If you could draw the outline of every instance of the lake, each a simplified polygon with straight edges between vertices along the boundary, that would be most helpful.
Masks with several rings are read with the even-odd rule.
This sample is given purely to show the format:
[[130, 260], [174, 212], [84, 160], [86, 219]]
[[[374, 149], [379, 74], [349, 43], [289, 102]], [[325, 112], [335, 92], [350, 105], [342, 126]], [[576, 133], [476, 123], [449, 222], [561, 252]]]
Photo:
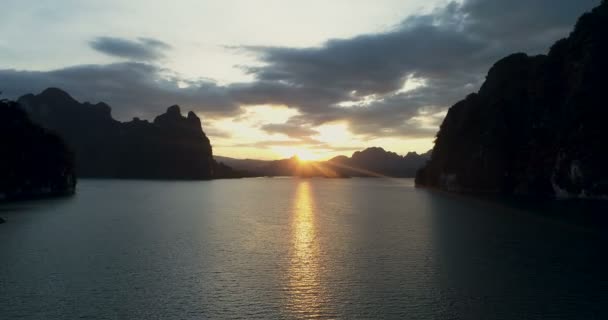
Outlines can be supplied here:
[[0, 319], [287, 319], [310, 318], [372, 319], [608, 319], [608, 265], [606, 255], [606, 204], [568, 201], [545, 202], [456, 196], [415, 188], [411, 179], [316, 179], [264, 178], [196, 182], [80, 180], [76, 197], [0, 205], [0, 216], [8, 221], [0, 226]]

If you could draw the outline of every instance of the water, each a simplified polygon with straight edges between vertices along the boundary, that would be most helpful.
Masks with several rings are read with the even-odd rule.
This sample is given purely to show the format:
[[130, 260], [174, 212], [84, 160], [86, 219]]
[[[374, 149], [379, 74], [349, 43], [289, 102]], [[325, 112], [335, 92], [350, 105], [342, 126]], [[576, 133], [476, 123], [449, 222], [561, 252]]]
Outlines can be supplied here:
[[294, 319], [298, 318], [391, 319], [607, 319], [608, 292], [605, 221], [601, 216], [604, 205], [559, 202], [553, 205], [468, 198], [415, 189], [412, 180], [350, 179], [248, 179], [201, 182], [174, 182], [82, 180], [74, 198], [2, 205], [0, 213], [8, 222], [0, 226], [0, 319]]

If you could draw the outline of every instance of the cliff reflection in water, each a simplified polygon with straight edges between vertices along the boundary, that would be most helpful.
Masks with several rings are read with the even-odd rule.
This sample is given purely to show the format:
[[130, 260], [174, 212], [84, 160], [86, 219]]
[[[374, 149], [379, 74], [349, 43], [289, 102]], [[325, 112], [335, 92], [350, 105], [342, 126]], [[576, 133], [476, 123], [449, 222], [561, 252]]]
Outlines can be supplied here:
[[292, 242], [290, 255], [289, 268], [287, 272], [286, 289], [288, 293], [287, 312], [298, 317], [315, 317], [326, 315], [327, 300], [327, 293], [321, 278], [320, 247], [317, 237], [315, 214], [315, 206], [311, 190], [311, 186], [309, 180], [300, 180], [297, 185], [294, 200], [291, 225]]

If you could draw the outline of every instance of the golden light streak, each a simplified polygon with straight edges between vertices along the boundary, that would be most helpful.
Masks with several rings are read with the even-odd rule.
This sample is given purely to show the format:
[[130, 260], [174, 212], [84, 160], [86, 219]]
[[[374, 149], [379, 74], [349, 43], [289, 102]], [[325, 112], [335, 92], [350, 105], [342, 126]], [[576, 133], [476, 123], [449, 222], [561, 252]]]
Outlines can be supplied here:
[[289, 297], [286, 307], [287, 311], [297, 318], [316, 318], [322, 316], [328, 305], [326, 290], [321, 279], [320, 249], [317, 240], [317, 235], [315, 215], [315, 207], [311, 191], [311, 181], [299, 179], [293, 208], [292, 225], [292, 249], [287, 277], [287, 292]]
[[319, 160], [321, 156], [315, 153], [310, 150], [300, 147], [273, 147], [272, 150], [282, 156], [280, 157], [287, 158], [296, 157], [302, 160], [306, 161]]

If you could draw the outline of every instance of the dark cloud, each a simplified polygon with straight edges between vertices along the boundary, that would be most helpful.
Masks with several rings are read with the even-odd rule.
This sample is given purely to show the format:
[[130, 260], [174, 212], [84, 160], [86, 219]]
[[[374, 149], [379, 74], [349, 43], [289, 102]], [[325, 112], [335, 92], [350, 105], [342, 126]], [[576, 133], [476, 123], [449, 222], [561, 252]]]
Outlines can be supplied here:
[[[332, 121], [346, 120], [355, 133], [376, 136], [432, 136], [428, 129], [416, 126], [414, 119], [425, 109], [433, 108], [440, 111], [478, 89], [486, 72], [493, 63], [507, 54], [522, 51], [534, 54], [545, 52], [551, 44], [571, 30], [578, 16], [598, 4], [599, 0], [564, 1], [544, 0], [467, 0], [462, 3], [452, 2], [428, 14], [411, 16], [389, 32], [365, 35], [347, 39], [330, 40], [320, 47], [310, 48], [264, 47], [242, 47], [258, 55], [263, 65], [244, 69], [258, 81], [238, 89], [237, 96], [240, 101], [260, 103], [279, 103], [298, 108], [304, 114], [294, 118], [302, 124], [317, 125]], [[425, 86], [405, 93], [399, 91], [410, 78], [425, 79]], [[354, 101], [353, 107], [345, 108], [338, 105], [345, 100]]]
[[90, 46], [95, 50], [108, 55], [136, 61], [152, 61], [161, 59], [165, 57], [165, 51], [169, 50], [171, 46], [159, 40], [148, 38], [137, 38], [135, 41], [126, 39], [111, 37], [99, 37], [90, 42]]
[[312, 110], [317, 109], [321, 112], [328, 106], [333, 104], [337, 101], [343, 101], [351, 99], [351, 96], [346, 92], [330, 87], [325, 88], [317, 87], [308, 87], [280, 82], [281, 81], [267, 81], [260, 80], [250, 83], [245, 83], [233, 84], [229, 86], [229, 91], [234, 98], [241, 103], [255, 105], [266, 104], [285, 105], [302, 109]]
[[536, 37], [540, 35], [555, 35], [556, 31], [561, 33], [557, 36], [563, 36], [565, 31], [571, 30], [578, 16], [599, 4], [600, 0], [586, 0], [566, 1], [544, 0], [466, 0], [459, 10], [460, 15], [465, 15], [466, 32], [476, 33], [488, 39], [492, 38], [499, 41], [537, 41]]
[[168, 74], [166, 70], [154, 65], [134, 62], [127, 62], [104, 65], [83, 65], [45, 72], [32, 71], [0, 70], [0, 91], [10, 98], [16, 98], [20, 95], [30, 92], [37, 93], [48, 87], [58, 87], [67, 91], [79, 100], [87, 100], [92, 102], [103, 101], [108, 102], [113, 108], [114, 115], [120, 119], [127, 119], [136, 116], [147, 119], [152, 119], [171, 105], [180, 103], [184, 108], [211, 115], [229, 116], [239, 111], [239, 107], [232, 99], [225, 88], [208, 81], [193, 81], [185, 82], [174, 75]]
[[[414, 119], [421, 116], [426, 116], [443, 111], [448, 106], [461, 99], [469, 92], [478, 87], [483, 77], [473, 77], [469, 78], [457, 77], [456, 78], [434, 79], [428, 79], [424, 86], [405, 92], [386, 95], [370, 104], [343, 109], [341, 114], [329, 121], [337, 121], [341, 119], [348, 119], [351, 132], [372, 137], [387, 136], [399, 136], [412, 138], [431, 137], [436, 133], [436, 128], [421, 127]], [[312, 118], [309, 114], [303, 118]]]
[[477, 57], [473, 54], [483, 49], [484, 44], [477, 39], [460, 34], [456, 31], [446, 28], [423, 25], [416, 25], [394, 32], [382, 34], [361, 36], [352, 39], [328, 41], [322, 48], [295, 49], [291, 48], [255, 48], [251, 50], [259, 51], [261, 60], [267, 65], [246, 69], [260, 81], [268, 81], [277, 82], [301, 89], [316, 90], [324, 97], [332, 98], [348, 96], [355, 98], [375, 94], [389, 93], [401, 88], [408, 75], [416, 73], [435, 76], [442, 76], [461, 70], [463, 66], [471, 65]]
[[[520, 51], [536, 54], [546, 52], [552, 43], [570, 31], [579, 15], [598, 4], [599, 0], [556, 1], [552, 0], [466, 0], [460, 3], [452, 2], [429, 13], [410, 16], [390, 31], [328, 41], [319, 47], [303, 48], [256, 46], [238, 47], [257, 56], [262, 64], [242, 68], [256, 79], [251, 82], [220, 86], [208, 81], [187, 81], [149, 63], [160, 58], [169, 47], [161, 42], [149, 39], [127, 40], [107, 37], [94, 40], [91, 45], [100, 52], [146, 63], [124, 63], [107, 65], [79, 66], [46, 72], [29, 72], [0, 69], [0, 90], [14, 95], [41, 90], [49, 86], [63, 87], [81, 99], [109, 102], [120, 117], [154, 115], [169, 105], [177, 103], [206, 114], [229, 115], [239, 112], [238, 104], [282, 104], [299, 110], [301, 114], [282, 124], [271, 124], [261, 127], [268, 132], [282, 133], [303, 143], [312, 142], [314, 126], [336, 121], [346, 121], [353, 132], [372, 138], [390, 136], [415, 137], [431, 137], [435, 131], [420, 124], [417, 118], [440, 112], [478, 88], [490, 66], [505, 55]], [[413, 79], [421, 80], [424, 85], [407, 91], [402, 90], [404, 84]]]

